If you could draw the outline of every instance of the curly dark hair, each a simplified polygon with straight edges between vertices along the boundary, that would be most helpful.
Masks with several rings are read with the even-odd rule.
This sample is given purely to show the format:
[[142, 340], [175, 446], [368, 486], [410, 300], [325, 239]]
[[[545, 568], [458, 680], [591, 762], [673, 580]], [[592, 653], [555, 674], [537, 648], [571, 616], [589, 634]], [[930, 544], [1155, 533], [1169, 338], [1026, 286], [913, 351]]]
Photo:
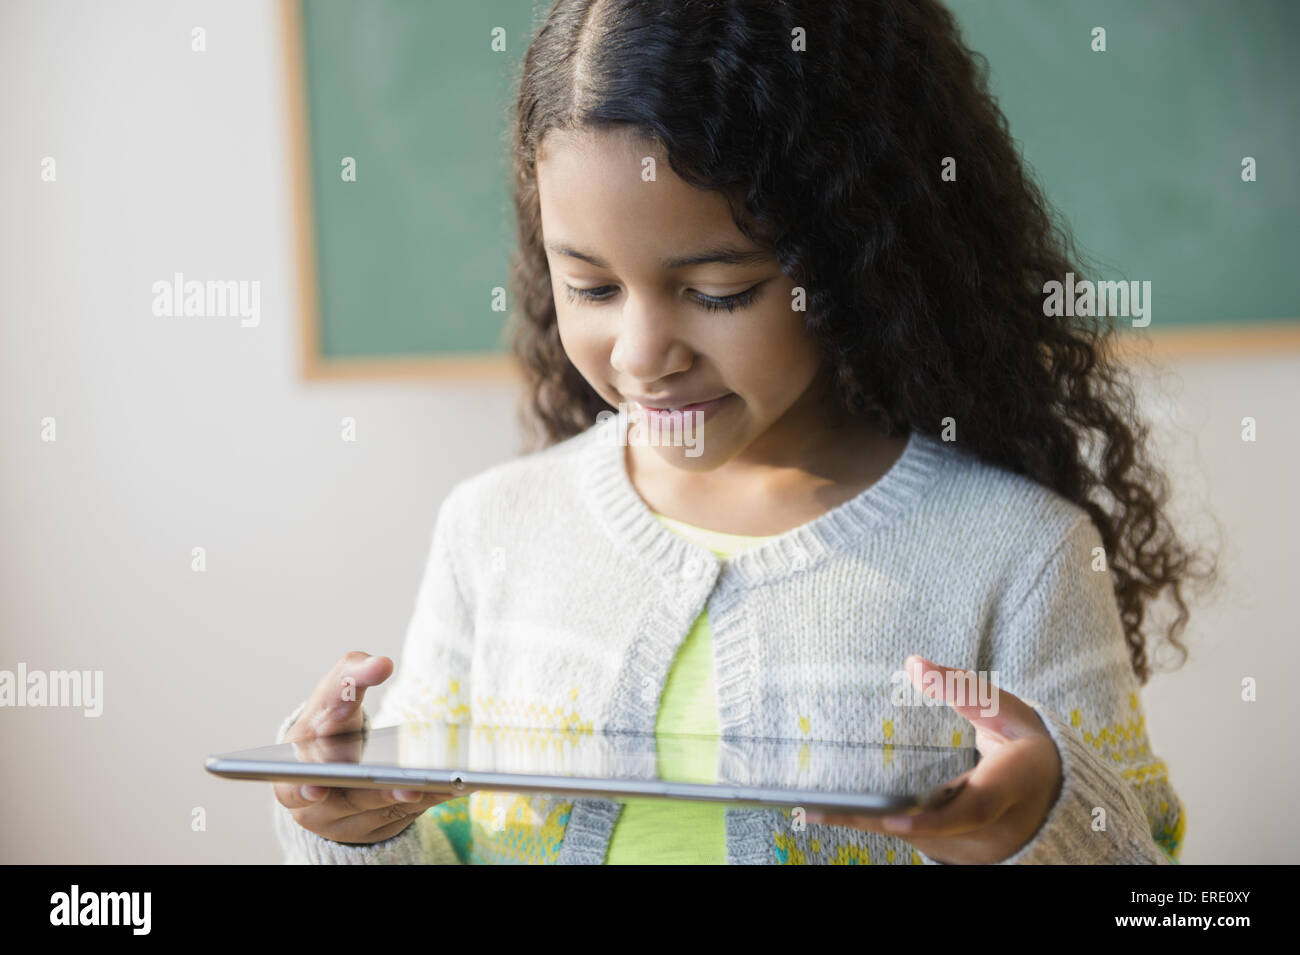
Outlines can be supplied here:
[[[1086, 275], [1071, 237], [1022, 166], [1005, 118], [987, 90], [988, 61], [965, 46], [951, 12], [934, 0], [555, 0], [521, 64], [512, 137], [518, 248], [511, 258], [510, 340], [527, 385], [521, 414], [533, 449], [587, 430], [608, 406], [571, 363], [561, 344], [541, 226], [536, 169], [537, 149], [546, 131], [632, 127], [660, 145], [680, 179], [724, 196], [741, 233], [775, 252], [785, 272], [807, 291], [807, 327], [832, 375], [835, 394], [849, 414], [874, 419], [893, 437], [915, 430], [939, 437], [946, 418], [958, 421], [957, 444], [987, 462], [1033, 479], [1086, 510], [1100, 531], [1136, 677], [1144, 685], [1151, 674], [1142, 627], [1150, 605], [1167, 590], [1178, 608], [1166, 635], [1185, 663], [1188, 650], [1177, 640], [1189, 617], [1182, 589], [1191, 579], [1216, 577], [1180, 539], [1167, 520], [1167, 479], [1146, 456], [1147, 432], [1114, 352], [1111, 321], [1044, 315], [1044, 282]], [[956, 161], [956, 182], [940, 177], [946, 156]], [[802, 28], [807, 51], [794, 47]]]

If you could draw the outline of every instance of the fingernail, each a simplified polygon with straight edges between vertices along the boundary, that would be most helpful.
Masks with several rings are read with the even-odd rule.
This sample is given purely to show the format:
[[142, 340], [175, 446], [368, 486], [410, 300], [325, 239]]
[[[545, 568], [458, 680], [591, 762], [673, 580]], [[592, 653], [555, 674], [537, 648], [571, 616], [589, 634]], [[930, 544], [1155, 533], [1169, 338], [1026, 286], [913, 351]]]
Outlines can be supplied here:
[[303, 785], [301, 788], [301, 794], [303, 798], [311, 801], [315, 801], [319, 799], [323, 791], [320, 787], [309, 785]]
[[882, 827], [891, 832], [905, 832], [911, 829], [912, 823], [912, 817], [884, 817], [881, 821]]
[[375, 655], [373, 655], [366, 658], [362, 663], [362, 665], [368, 665], [378, 661], [382, 657]]
[[412, 791], [394, 790], [393, 793], [396, 799], [403, 802], [417, 802], [421, 799], [421, 794]]
[[819, 824], [824, 822], [824, 813], [813, 811], [805, 811], [805, 822], [813, 824]]

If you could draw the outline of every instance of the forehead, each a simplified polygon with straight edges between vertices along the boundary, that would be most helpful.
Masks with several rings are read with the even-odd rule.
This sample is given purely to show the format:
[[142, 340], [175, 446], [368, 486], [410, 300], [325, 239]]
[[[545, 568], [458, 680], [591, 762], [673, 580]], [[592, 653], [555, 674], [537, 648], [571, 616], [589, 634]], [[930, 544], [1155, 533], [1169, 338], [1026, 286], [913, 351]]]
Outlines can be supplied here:
[[545, 166], [551, 169], [630, 163], [638, 165], [647, 156], [666, 162], [666, 155], [657, 141], [627, 124], [600, 128], [550, 129], [545, 133], [537, 148], [537, 160], [539, 171]]
[[683, 242], [693, 247], [703, 242], [727, 240], [750, 247], [734, 223], [726, 199], [717, 191], [697, 189], [680, 179], [673, 171], [660, 144], [632, 129], [615, 127], [607, 130], [549, 131], [538, 148], [537, 175], [540, 206], [546, 240], [590, 247], [599, 245], [609, 251], [630, 243], [681, 250]]

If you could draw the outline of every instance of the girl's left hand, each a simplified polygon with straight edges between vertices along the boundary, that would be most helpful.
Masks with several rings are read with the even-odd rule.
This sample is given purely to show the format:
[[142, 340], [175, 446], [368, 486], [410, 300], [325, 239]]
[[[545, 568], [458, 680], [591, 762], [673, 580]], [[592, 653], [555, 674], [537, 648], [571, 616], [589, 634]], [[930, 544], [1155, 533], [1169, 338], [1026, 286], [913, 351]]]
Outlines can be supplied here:
[[[940, 806], [911, 815], [885, 817], [835, 813], [807, 813], [807, 822], [850, 827], [901, 838], [937, 862], [949, 864], [983, 864], [1000, 862], [1019, 851], [1038, 831], [1058, 798], [1062, 779], [1062, 763], [1055, 744], [1037, 713], [1024, 701], [981, 680], [979, 698], [970, 701], [947, 697], [955, 687], [945, 674], [966, 672], [937, 665], [918, 656], [910, 656], [904, 664], [915, 686], [937, 699], [945, 695], [945, 702], [975, 727], [975, 745], [981, 757], [975, 767], [940, 788], [960, 787], [956, 794]], [[996, 701], [993, 714], [983, 716], [979, 699]], [[923, 683], [929, 671], [931, 685], [944, 675], [939, 692], [929, 693], [930, 687]]]

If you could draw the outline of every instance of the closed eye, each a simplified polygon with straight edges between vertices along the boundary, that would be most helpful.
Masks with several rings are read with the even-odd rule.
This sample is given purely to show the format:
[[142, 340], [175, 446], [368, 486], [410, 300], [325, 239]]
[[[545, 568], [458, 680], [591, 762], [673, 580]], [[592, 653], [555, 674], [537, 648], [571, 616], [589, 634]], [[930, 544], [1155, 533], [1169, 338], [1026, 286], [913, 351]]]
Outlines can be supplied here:
[[[709, 311], [726, 310], [730, 312], [750, 305], [759, 298], [761, 286], [765, 283], [761, 282], [742, 292], [723, 297], [710, 296], [693, 291], [692, 299], [701, 307]], [[603, 303], [613, 298], [617, 291], [616, 286], [603, 286], [590, 289], [580, 289], [569, 286], [566, 282], [565, 287], [569, 301], [575, 301], [591, 303]]]

